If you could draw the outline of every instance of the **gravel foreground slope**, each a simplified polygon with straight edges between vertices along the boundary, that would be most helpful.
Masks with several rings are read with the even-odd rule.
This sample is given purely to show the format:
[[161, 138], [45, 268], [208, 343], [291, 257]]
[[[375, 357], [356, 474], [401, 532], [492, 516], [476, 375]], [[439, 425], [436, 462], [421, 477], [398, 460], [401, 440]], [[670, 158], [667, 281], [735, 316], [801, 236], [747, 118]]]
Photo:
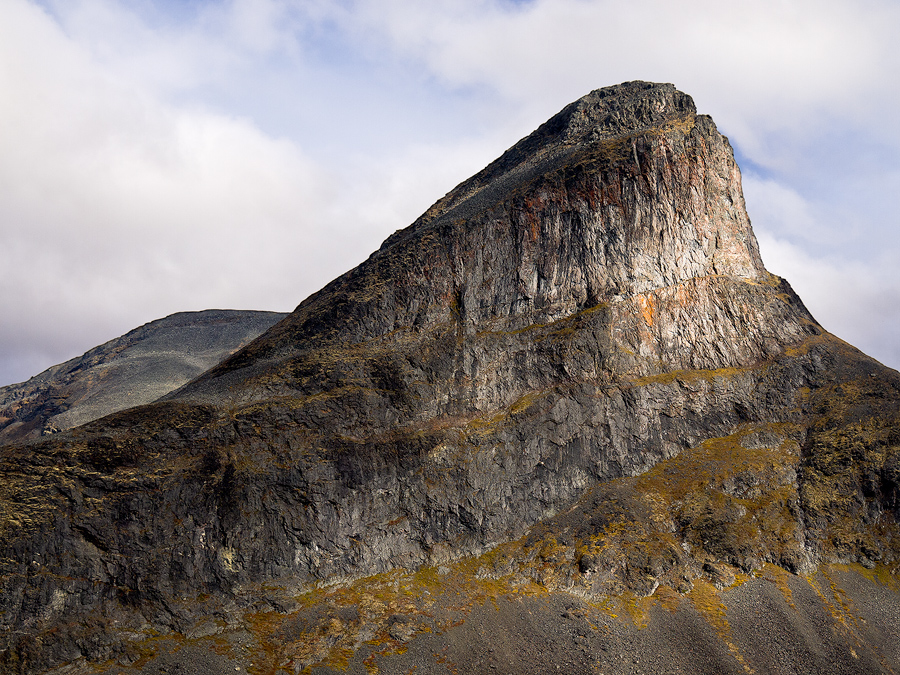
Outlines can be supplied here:
[[[495, 673], [501, 675], [540, 675], [557, 672], [578, 675], [740, 675], [748, 673], [791, 675], [896, 673], [900, 668], [900, 602], [896, 580], [858, 566], [830, 566], [804, 578], [770, 567], [754, 577], [740, 578], [733, 587], [718, 591], [708, 583], [683, 596], [664, 586], [644, 600], [612, 598], [591, 602], [567, 593], [537, 593], [484, 597], [459, 610], [435, 609], [430, 617], [395, 614], [390, 628], [354, 654], [337, 649], [328, 664], [285, 670], [317, 674], [382, 675], [469, 673]], [[197, 638], [158, 638], [155, 656], [124, 667], [120, 664], [105, 668], [65, 671], [76, 672], [204, 675], [275, 672], [277, 645], [267, 657], [251, 630], [238, 630]], [[350, 610], [332, 617], [331, 633], [339, 632], [339, 624], [353, 620]]]

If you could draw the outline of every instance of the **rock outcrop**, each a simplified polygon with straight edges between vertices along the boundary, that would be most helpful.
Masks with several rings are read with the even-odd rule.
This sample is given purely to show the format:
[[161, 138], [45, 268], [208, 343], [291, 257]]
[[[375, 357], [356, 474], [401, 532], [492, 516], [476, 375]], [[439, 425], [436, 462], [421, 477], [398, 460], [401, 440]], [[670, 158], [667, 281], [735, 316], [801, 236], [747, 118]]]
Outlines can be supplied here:
[[181, 312], [146, 324], [64, 363], [53, 366], [25, 382], [0, 388], [0, 444], [33, 439], [75, 427], [114, 412], [149, 403], [182, 386], [251, 341], [287, 314], [271, 312], [224, 310], [206, 310], [198, 312]]
[[[128, 410], [37, 443], [6, 448], [1, 457], [0, 620], [9, 629], [0, 648], [7, 667], [36, 672], [61, 662], [145, 659], [146, 640], [165, 631], [201, 638], [232, 629], [252, 633], [260, 668], [300, 669], [380, 638], [399, 644], [427, 628], [394, 610], [433, 614], [445, 578], [465, 589], [493, 579], [511, 591], [538, 587], [583, 598], [726, 587], [740, 575], [772, 568], [806, 573], [827, 562], [897, 565], [900, 376], [822, 330], [785, 281], [764, 270], [744, 206], [739, 171], [726, 138], [673, 86], [634, 82], [593, 92], [569, 106], [477, 175], [454, 189], [411, 226], [392, 235], [369, 259], [303, 302], [292, 314], [215, 368], [155, 404]], [[310, 588], [343, 580], [339, 596]], [[739, 648], [724, 652], [741, 664]], [[395, 571], [362, 583], [353, 579]]]

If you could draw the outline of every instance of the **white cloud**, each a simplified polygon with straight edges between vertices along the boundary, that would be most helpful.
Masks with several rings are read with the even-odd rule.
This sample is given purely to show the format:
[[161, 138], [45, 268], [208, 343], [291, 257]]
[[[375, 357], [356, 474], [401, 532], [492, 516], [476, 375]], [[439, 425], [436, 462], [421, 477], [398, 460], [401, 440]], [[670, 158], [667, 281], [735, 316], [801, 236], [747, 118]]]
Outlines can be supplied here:
[[754, 222], [762, 222], [771, 230], [802, 239], [808, 240], [821, 235], [821, 225], [814, 216], [810, 204], [793, 189], [774, 180], [757, 177], [751, 173], [744, 173], [742, 181], [745, 199], [753, 205], [752, 213]]
[[710, 94], [711, 99], [727, 98], [757, 116], [775, 102], [806, 111], [811, 106], [834, 107], [834, 96], [850, 97], [859, 92], [883, 87], [884, 77], [894, 72], [897, 61], [892, 40], [900, 9], [890, 2], [849, 3], [808, 0], [725, 4], [708, 0], [686, 4], [655, 0], [621, 3], [610, 0], [540, 0], [515, 8], [483, 0], [424, 3], [407, 0], [374, 0], [358, 2], [356, 17], [361, 23], [360, 31], [379, 30], [413, 58], [426, 59], [436, 73], [460, 85], [484, 84], [501, 89], [512, 98], [532, 100], [537, 92], [548, 91], [553, 98], [579, 96], [588, 88], [632, 78], [670, 80], [689, 90]]
[[[0, 376], [7, 381], [22, 379], [53, 363], [66, 359], [147, 321], [175, 311], [220, 307], [290, 310], [307, 295], [367, 257], [391, 231], [408, 224], [436, 198], [488, 159], [481, 148], [463, 141], [450, 148], [419, 143], [376, 158], [345, 149], [348, 157], [326, 164], [312, 159], [292, 140], [265, 135], [251, 120], [222, 114], [197, 105], [168, 103], [143, 65], [124, 67], [108, 54], [101, 56], [92, 40], [76, 41], [43, 11], [25, 2], [10, 2], [0, 7], [0, 101], [0, 287], [7, 289], [0, 301], [4, 319], [0, 337], [4, 355]], [[108, 1], [71, 4], [73, 33], [78, 34], [82, 23], [116, 35], [119, 42], [136, 35], [135, 54], [152, 41], [147, 28]], [[275, 15], [271, 13], [251, 31], [253, 49], [262, 49]], [[233, 27], [248, 10], [236, 1], [218, 19]]]
[[900, 342], [895, 338], [900, 332], [900, 281], [890, 261], [883, 259], [881, 266], [856, 260], [838, 260], [812, 257], [795, 245], [758, 230], [757, 234], [763, 259], [770, 271], [786, 278], [819, 323], [827, 330], [888, 365], [900, 364]]
[[895, 239], [863, 260], [854, 255], [851, 246], [859, 230], [846, 222], [846, 213], [830, 212], [784, 184], [748, 173], [743, 178], [745, 197], [766, 267], [772, 272], [786, 278], [814, 316], [826, 329], [889, 365], [900, 364], [900, 342], [895, 338], [900, 332], [900, 279], [894, 263], [900, 247]]

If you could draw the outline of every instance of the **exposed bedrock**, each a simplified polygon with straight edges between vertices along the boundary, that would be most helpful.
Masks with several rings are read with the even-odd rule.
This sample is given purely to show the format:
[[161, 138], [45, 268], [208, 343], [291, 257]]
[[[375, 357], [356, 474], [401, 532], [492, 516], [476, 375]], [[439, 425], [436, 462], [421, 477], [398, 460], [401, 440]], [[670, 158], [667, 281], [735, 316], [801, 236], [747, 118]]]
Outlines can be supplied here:
[[[32, 670], [84, 656], [95, 661], [116, 652], [118, 641], [101, 624], [115, 616], [138, 634], [148, 625], [183, 630], [211, 605], [186, 606], [178, 599], [203, 593], [223, 619], [265, 596], [258, 585], [278, 586], [285, 597], [308, 583], [444, 562], [520, 537], [537, 522], [551, 523], [566, 509], [597, 510], [584, 500], [613, 480], [638, 476], [662, 463], [739, 432], [748, 451], [766, 447], [783, 459], [780, 469], [741, 470], [741, 453], [723, 455], [724, 474], [689, 489], [710, 498], [660, 503], [662, 521], [640, 521], [650, 537], [670, 536], [681, 557], [666, 568], [650, 561], [630, 578], [622, 572], [595, 593], [625, 587], [647, 592], [676, 566], [730, 564], [749, 569], [768, 561], [799, 571], [828, 560], [893, 560], [898, 542], [887, 535], [898, 510], [898, 375], [823, 331], [785, 281], [765, 272], [744, 206], [739, 175], [728, 140], [672, 85], [628, 83], [592, 93], [568, 107], [473, 178], [454, 189], [411, 226], [394, 234], [369, 259], [303, 302], [292, 314], [233, 356], [159, 403], [128, 410], [40, 442], [4, 448], [0, 462], [0, 585], [0, 650]], [[751, 529], [774, 513], [728, 502], [788, 487], [787, 524], [777, 535], [739, 536], [728, 528], [739, 522]], [[582, 577], [602, 567], [602, 554], [587, 547], [566, 573]], [[36, 635], [57, 646], [35, 657]]]

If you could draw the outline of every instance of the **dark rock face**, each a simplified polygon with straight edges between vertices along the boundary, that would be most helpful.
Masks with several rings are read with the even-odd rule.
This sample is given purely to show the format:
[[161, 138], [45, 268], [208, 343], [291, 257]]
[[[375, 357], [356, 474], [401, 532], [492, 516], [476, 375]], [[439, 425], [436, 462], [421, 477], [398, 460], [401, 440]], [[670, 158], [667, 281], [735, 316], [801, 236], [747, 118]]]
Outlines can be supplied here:
[[0, 621], [10, 629], [0, 645], [8, 667], [33, 672], [65, 661], [139, 657], [132, 646], [155, 631], [200, 632], [211, 616], [231, 626], [270, 608], [294, 616], [270, 631], [247, 619], [271, 668], [303, 668], [322, 656], [296, 635], [327, 635], [333, 619], [347, 638], [326, 643], [354, 650], [383, 627], [387, 639], [401, 642], [414, 633], [362, 602], [356, 620], [325, 611], [313, 618], [290, 614], [308, 584], [451, 562], [524, 536], [502, 562], [479, 562], [477, 578], [503, 577], [572, 594], [651, 594], [663, 584], [687, 594], [697, 578], [719, 586], [770, 563], [801, 572], [827, 562], [895, 563], [900, 376], [821, 330], [786, 282], [765, 272], [744, 207], [739, 174], [726, 138], [673, 86], [635, 82], [596, 91], [571, 105], [480, 173], [451, 191], [410, 227], [396, 233], [366, 262], [328, 285], [250, 345], [158, 403], [111, 416], [39, 443], [2, 450], [0, 491]]
[[149, 403], [185, 384], [249, 342], [286, 315], [272, 312], [222, 310], [208, 310], [199, 312], [182, 312], [149, 323], [93, 349], [81, 356], [50, 368], [25, 382], [0, 388], [0, 444], [37, 438], [76, 426], [124, 409]]

